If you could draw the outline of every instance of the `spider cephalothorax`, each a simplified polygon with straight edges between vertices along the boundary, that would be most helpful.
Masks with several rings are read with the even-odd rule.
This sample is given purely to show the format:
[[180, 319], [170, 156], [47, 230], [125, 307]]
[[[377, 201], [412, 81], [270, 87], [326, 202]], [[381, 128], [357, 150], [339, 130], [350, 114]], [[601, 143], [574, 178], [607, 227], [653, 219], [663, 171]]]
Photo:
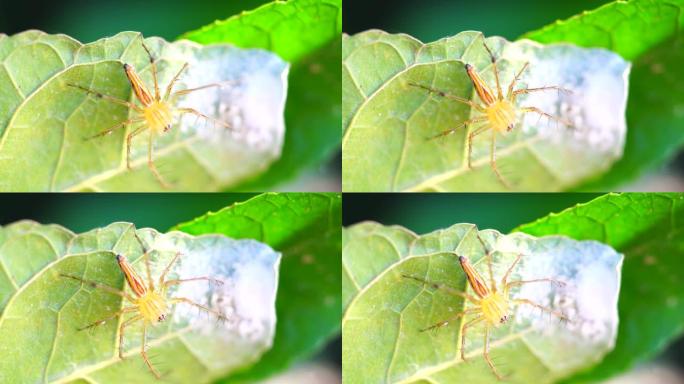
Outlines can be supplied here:
[[462, 128], [471, 128], [466, 138], [468, 168], [472, 168], [472, 142], [475, 137], [487, 131], [491, 131], [490, 164], [497, 178], [504, 186], [509, 187], [509, 183], [504, 179], [497, 167], [495, 152], [496, 147], [495, 143], [497, 134], [503, 134], [513, 130], [523, 115], [527, 113], [534, 113], [562, 123], [569, 126], [570, 123], [562, 119], [551, 115], [533, 106], [517, 106], [517, 97], [522, 94], [547, 90], [555, 90], [565, 92], [570, 92], [559, 86], [548, 86], [533, 88], [526, 87], [519, 89], [515, 89], [516, 84], [520, 79], [524, 71], [529, 67], [529, 63], [525, 63], [509, 84], [505, 94], [502, 90], [499, 79], [499, 72], [497, 68], [497, 60], [487, 45], [483, 44], [491, 60], [496, 86], [496, 93], [489, 87], [471, 64], [465, 64], [465, 70], [473, 85], [480, 102], [469, 100], [437, 89], [414, 83], [410, 84], [441, 96], [468, 105], [475, 110], [474, 116], [462, 122], [456, 127], [434, 135], [431, 139], [445, 136], [457, 132]]

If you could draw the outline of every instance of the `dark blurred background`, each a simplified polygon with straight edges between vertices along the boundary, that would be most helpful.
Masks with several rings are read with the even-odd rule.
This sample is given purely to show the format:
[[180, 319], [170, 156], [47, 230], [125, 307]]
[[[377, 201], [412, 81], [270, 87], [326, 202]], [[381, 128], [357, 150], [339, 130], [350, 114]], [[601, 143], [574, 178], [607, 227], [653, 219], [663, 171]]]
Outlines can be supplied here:
[[9, 35], [29, 29], [39, 29], [49, 33], [64, 33], [86, 43], [127, 30], [138, 31], [146, 35], [160, 36], [172, 41], [183, 33], [204, 26], [216, 20], [221, 20], [244, 10], [248, 10], [270, 1], [267, 0], [251, 0], [229, 1], [203, 0], [184, 1], [174, 0], [62, 0], [58, 1], [38, 0], [24, 0], [20, 1], [0, 0], [0, 33], [5, 33]]
[[138, 228], [149, 227], [164, 232], [179, 223], [191, 220], [210, 211], [217, 211], [236, 202], [245, 201], [256, 194], [245, 193], [157, 194], [58, 194], [30, 194], [0, 194], [0, 226], [22, 219], [31, 219], [44, 224], [58, 224], [78, 233], [107, 225], [115, 221], [125, 221], [134, 223]]
[[552, 212], [559, 212], [576, 204], [587, 202], [600, 195], [589, 193], [545, 193], [533, 194], [461, 193], [446, 194], [428, 193], [394, 194], [372, 194], [348, 193], [343, 195], [343, 224], [347, 226], [365, 220], [374, 220], [386, 225], [402, 225], [419, 234], [423, 234], [435, 230], [445, 228], [457, 223], [475, 223], [481, 228], [490, 228], [506, 233], [521, 224], [533, 221]]
[[[343, 31], [349, 35], [369, 29], [377, 28], [392, 33], [406, 33], [426, 43], [430, 42], [468, 30], [480, 31], [489, 36], [493, 35], [502, 36], [510, 40], [515, 40], [528, 31], [541, 28], [558, 20], [566, 19], [582, 12], [592, 10], [610, 2], [609, 0], [565, 0], [561, 1], [537, 0], [424, 0], [377, 0], [373, 1], [355, 0], [344, 0], [343, 5], [344, 20]], [[680, 152], [670, 163], [620, 187], [623, 191], [677, 191], [684, 190], [684, 153]]]
[[352, 0], [344, 0], [343, 5], [344, 22], [343, 32], [350, 34], [373, 28], [377, 28], [393, 33], [407, 33], [426, 43], [467, 30], [481, 31], [486, 35], [496, 35], [505, 37], [510, 40], [516, 39], [525, 32], [542, 27], [558, 19], [564, 19], [586, 10], [590, 10], [608, 2], [604, 0], [567, 0], [559, 1], [537, 0], [427, 0], [423, 1], [403, 0], [378, 0], [374, 1]]

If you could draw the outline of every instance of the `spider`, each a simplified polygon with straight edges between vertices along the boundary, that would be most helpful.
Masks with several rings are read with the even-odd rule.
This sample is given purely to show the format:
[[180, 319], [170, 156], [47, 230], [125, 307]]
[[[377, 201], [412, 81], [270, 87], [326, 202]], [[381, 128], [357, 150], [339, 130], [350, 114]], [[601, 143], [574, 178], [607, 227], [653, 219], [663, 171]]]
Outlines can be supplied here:
[[110, 135], [114, 130], [128, 126], [140, 125], [126, 135], [126, 160], [127, 168], [131, 171], [131, 147], [133, 138], [148, 130], [148, 166], [159, 183], [165, 188], [171, 188], [170, 184], [164, 180], [154, 164], [153, 155], [153, 143], [155, 136], [165, 133], [169, 131], [175, 118], [179, 118], [186, 114], [192, 114], [196, 116], [223, 126], [227, 128], [231, 128], [229, 124], [210, 117], [192, 108], [175, 106], [175, 99], [179, 96], [212, 87], [222, 87], [221, 83], [214, 83], [194, 88], [180, 90], [172, 93], [173, 86], [179, 79], [181, 75], [189, 66], [186, 62], [168, 84], [162, 98], [157, 79], [158, 75], [156, 61], [148, 47], [141, 40], [141, 44], [149, 58], [154, 86], [154, 95], [149, 91], [131, 64], [123, 63], [123, 70], [133, 90], [135, 96], [139, 104], [104, 94], [98, 91], [89, 89], [76, 84], [66, 84], [69, 86], [79, 89], [109, 102], [126, 106], [134, 111], [134, 116], [109, 128], [104, 130], [88, 139]]
[[505, 97], [499, 81], [499, 72], [497, 68], [497, 60], [491, 50], [483, 41], [483, 45], [491, 59], [496, 85], [496, 96], [471, 64], [465, 63], [465, 70], [473, 85], [481, 103], [475, 102], [437, 89], [414, 83], [409, 83], [410, 86], [418, 87], [446, 98], [468, 105], [477, 111], [477, 115], [464, 121], [456, 127], [442, 132], [428, 139], [439, 138], [456, 132], [461, 128], [467, 128], [471, 126], [478, 126], [467, 134], [467, 154], [468, 168], [472, 170], [472, 142], [475, 137], [491, 129], [490, 152], [490, 164], [497, 178], [506, 188], [510, 188], [510, 184], [504, 179], [497, 167], [495, 152], [496, 134], [504, 134], [513, 130], [517, 122], [526, 113], [538, 113], [540, 120], [543, 116], [567, 126], [572, 126], [569, 122], [549, 114], [533, 106], [520, 107], [516, 105], [517, 95], [548, 90], [555, 90], [562, 92], [570, 93], [570, 90], [557, 86], [548, 86], [532, 88], [513, 89], [524, 72], [529, 66], [529, 62], [526, 62], [515, 76], [509, 85]]
[[[471, 327], [480, 323], [484, 323], [484, 342], [483, 355], [492, 372], [500, 381], [504, 378], [497, 370], [489, 355], [489, 336], [491, 328], [497, 328], [507, 323], [511, 316], [515, 305], [528, 305], [555, 316], [562, 320], [568, 320], [566, 316], [562, 313], [536, 303], [528, 299], [510, 297], [510, 288], [530, 283], [543, 282], [548, 282], [563, 286], [563, 282], [550, 278], [543, 278], [528, 280], [518, 280], [509, 282], [508, 279], [514, 268], [522, 258], [522, 254], [518, 254], [516, 258], [506, 271], [498, 287], [494, 278], [492, 266], [491, 254], [478, 234], [479, 240], [485, 249], [485, 256], [489, 272], [489, 286], [486, 281], [477, 271], [466, 256], [458, 256], [458, 261], [466, 276], [468, 283], [475, 295], [456, 290], [444, 284], [432, 282], [412, 275], [401, 275], [405, 278], [412, 279], [430, 286], [435, 289], [441, 289], [452, 295], [460, 297], [470, 302], [472, 306], [447, 319], [420, 330], [422, 332], [434, 330], [448, 325], [454, 321], [464, 317], [464, 324], [461, 330], [461, 340], [460, 355], [462, 360], [466, 361], [465, 351], [466, 331]], [[466, 322], [465, 316], [475, 315]]]
[[118, 354], [120, 359], [124, 359], [123, 343], [124, 339], [124, 332], [126, 328], [138, 322], [142, 322], [142, 329], [141, 356], [151, 372], [159, 380], [162, 375], [155, 369], [148, 356], [146, 350], [147, 328], [165, 321], [172, 306], [179, 303], [186, 303], [216, 316], [218, 320], [225, 321], [229, 319], [221, 313], [217, 311], [184, 297], [167, 297], [167, 291], [169, 287], [187, 282], [203, 280], [222, 285], [223, 281], [208, 277], [200, 277], [166, 280], [167, 274], [182, 254], [178, 251], [161, 274], [156, 285], [151, 275], [149, 252], [144, 246], [141, 240], [135, 235], [143, 248], [143, 258], [145, 265], [147, 279], [146, 283], [133, 268], [124, 255], [113, 253], [129, 287], [133, 294], [93, 281], [84, 279], [78, 276], [66, 274], [59, 274], [63, 277], [79, 281], [88, 286], [122, 297], [131, 305], [127, 306], [105, 318], [96, 321], [77, 330], [81, 331], [105, 324], [109, 320], [116, 319], [125, 314], [134, 314], [121, 322], [119, 329], [119, 339]]

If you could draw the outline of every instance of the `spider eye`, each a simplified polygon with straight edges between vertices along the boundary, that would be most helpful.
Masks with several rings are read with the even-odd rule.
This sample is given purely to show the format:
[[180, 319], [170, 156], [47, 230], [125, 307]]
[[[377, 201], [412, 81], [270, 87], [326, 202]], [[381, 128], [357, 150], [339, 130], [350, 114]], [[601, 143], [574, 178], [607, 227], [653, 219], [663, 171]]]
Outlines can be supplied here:
[[165, 320], [166, 318], [165, 314], [163, 314], [158, 317], [158, 321], [161, 322]]
[[502, 322], [502, 324], [506, 322], [508, 318], [507, 314], [506, 316], [501, 317], [500, 322], [501, 324]]

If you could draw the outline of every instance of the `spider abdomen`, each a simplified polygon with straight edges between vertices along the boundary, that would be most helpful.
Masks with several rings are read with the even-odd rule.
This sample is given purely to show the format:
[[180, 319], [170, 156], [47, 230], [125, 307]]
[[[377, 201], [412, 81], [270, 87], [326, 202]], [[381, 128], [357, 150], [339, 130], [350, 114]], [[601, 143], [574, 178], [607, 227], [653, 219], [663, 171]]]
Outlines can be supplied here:
[[136, 303], [141, 314], [148, 323], [155, 323], [161, 321], [165, 318], [168, 308], [167, 302], [164, 297], [155, 291], [148, 291], [146, 294], [138, 298]]
[[149, 106], [145, 106], [143, 110], [145, 120], [150, 129], [156, 133], [164, 132], [170, 128], [173, 117], [171, 109], [167, 103], [162, 101], [154, 101]]
[[514, 104], [507, 100], [498, 100], [486, 106], [485, 112], [489, 123], [493, 129], [499, 132], [504, 132], [510, 130], [514, 127], [516, 120], [516, 110]]
[[495, 326], [506, 322], [509, 314], [509, 304], [506, 298], [497, 292], [494, 292], [482, 298], [480, 303], [482, 314], [487, 322]]

